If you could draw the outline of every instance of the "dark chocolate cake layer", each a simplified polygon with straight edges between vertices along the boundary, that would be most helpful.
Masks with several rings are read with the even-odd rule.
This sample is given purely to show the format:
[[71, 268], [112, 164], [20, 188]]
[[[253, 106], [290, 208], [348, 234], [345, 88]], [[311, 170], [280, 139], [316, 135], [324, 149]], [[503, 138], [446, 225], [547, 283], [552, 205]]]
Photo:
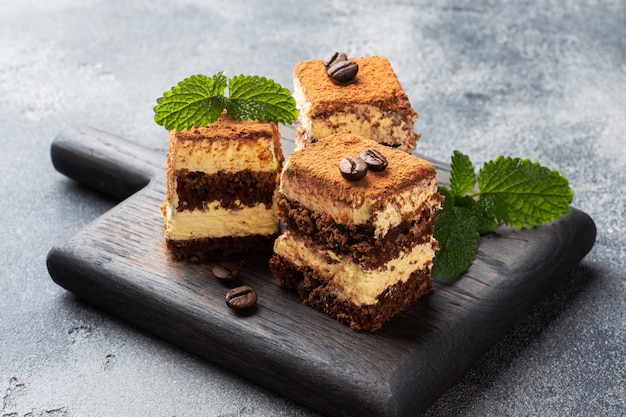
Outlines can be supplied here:
[[308, 245], [331, 250], [340, 256], [349, 257], [367, 269], [374, 269], [399, 256], [400, 252], [407, 252], [416, 245], [430, 241], [433, 232], [435, 216], [432, 207], [423, 207], [413, 214], [398, 226], [391, 228], [385, 236], [379, 239], [374, 238], [375, 227], [369, 222], [362, 225], [349, 225], [337, 224], [330, 215], [312, 211], [282, 196], [278, 200], [279, 215], [291, 234]]
[[235, 209], [242, 207], [253, 207], [260, 203], [271, 207], [274, 193], [278, 185], [279, 178], [277, 172], [256, 172], [247, 170], [232, 173], [218, 172], [210, 175], [202, 172], [179, 172], [176, 178], [177, 185], [176, 190], [178, 201], [177, 211], [204, 209], [206, 204], [215, 201], [219, 201], [222, 208]]
[[250, 251], [252, 247], [255, 252], [271, 252], [277, 234], [267, 236], [259, 235], [253, 235], [237, 237], [207, 238], [203, 238], [184, 240], [172, 240], [166, 239], [167, 248], [173, 259], [199, 261], [204, 260], [213, 256], [224, 256], [233, 253], [238, 253]]

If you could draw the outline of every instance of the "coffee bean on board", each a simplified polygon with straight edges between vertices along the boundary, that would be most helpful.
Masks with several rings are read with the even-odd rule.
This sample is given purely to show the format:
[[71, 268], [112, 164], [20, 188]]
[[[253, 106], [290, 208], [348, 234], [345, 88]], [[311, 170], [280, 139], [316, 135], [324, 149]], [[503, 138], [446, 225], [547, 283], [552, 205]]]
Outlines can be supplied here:
[[343, 83], [350, 81], [355, 78], [358, 72], [358, 65], [356, 62], [349, 60], [345, 60], [336, 62], [329, 67], [327, 71], [327, 75], [334, 81]]
[[374, 149], [368, 149], [368, 150], [360, 152], [360, 158], [365, 161], [368, 166], [369, 170], [373, 171], [378, 172], [385, 170], [388, 164], [387, 159], [378, 151]]
[[223, 281], [232, 281], [238, 278], [240, 269], [238, 265], [230, 262], [225, 262], [220, 264], [215, 265], [212, 269], [212, 273], [218, 280]]
[[328, 54], [324, 60], [324, 64], [327, 68], [337, 62], [347, 60], [347, 56], [345, 53], [341, 52], [333, 52], [329, 54]]
[[225, 298], [228, 306], [233, 309], [240, 311], [247, 310], [255, 306], [257, 302], [257, 295], [256, 291], [252, 288], [248, 286], [241, 286], [232, 289], [228, 291]]
[[358, 157], [354, 157], [350, 156], [342, 159], [339, 164], [340, 171], [344, 178], [350, 181], [356, 181], [362, 179], [366, 174], [368, 170], [368, 167], [365, 161]]

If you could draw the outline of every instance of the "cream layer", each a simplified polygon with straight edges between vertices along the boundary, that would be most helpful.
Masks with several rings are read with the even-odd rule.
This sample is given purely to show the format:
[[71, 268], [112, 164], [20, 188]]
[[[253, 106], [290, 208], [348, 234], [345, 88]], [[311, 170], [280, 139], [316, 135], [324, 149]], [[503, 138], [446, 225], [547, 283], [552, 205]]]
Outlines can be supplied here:
[[260, 138], [253, 141], [245, 140], [220, 140], [214, 141], [181, 139], [175, 138], [170, 146], [175, 150], [172, 169], [176, 170], [185, 169], [189, 171], [199, 171], [208, 174], [213, 174], [217, 172], [236, 172], [244, 170], [267, 172], [278, 170], [280, 162], [275, 152], [274, 143], [271, 138]]
[[255, 235], [271, 235], [279, 232], [279, 223], [276, 215], [277, 209], [275, 202], [270, 208], [261, 203], [253, 207], [246, 207], [235, 210], [228, 210], [219, 207], [219, 202], [212, 202], [203, 210], [184, 211], [180, 212], [176, 211], [171, 204], [167, 204], [165, 220], [165, 237], [174, 240], [184, 240], [196, 238], [213, 238]]
[[[366, 199], [360, 206], [353, 202], [353, 205], [329, 204], [327, 196], [306, 188], [296, 182], [285, 180], [281, 181], [280, 190], [289, 200], [297, 202], [308, 209], [316, 212], [329, 214], [337, 224], [355, 225], [364, 224], [371, 220], [375, 228], [375, 238], [382, 238], [390, 229], [401, 224], [406, 215], [414, 213], [425, 207], [431, 207], [435, 209], [439, 207], [439, 200], [434, 198], [438, 185], [436, 178], [418, 181], [414, 186], [400, 193], [380, 196], [386, 200], [383, 208], [375, 210], [372, 207], [380, 204], [379, 199]], [[289, 160], [284, 167], [288, 168]]]
[[[299, 127], [304, 134], [303, 138], [296, 137], [295, 150], [299, 150], [304, 147], [306, 143], [310, 142], [311, 138], [311, 119], [308, 117], [312, 104], [307, 98], [302, 85], [298, 78], [294, 76], [294, 87], [293, 96], [296, 102], [296, 107], [298, 111], [298, 123]], [[304, 141], [299, 140], [304, 138]]]
[[365, 269], [348, 259], [341, 257], [329, 250], [318, 249], [314, 250], [310, 248], [303, 242], [294, 238], [288, 231], [276, 239], [274, 246], [274, 252], [299, 267], [310, 267], [331, 280], [328, 287], [339, 300], [349, 300], [357, 306], [374, 304], [378, 303], [377, 297], [386, 289], [398, 282], [406, 282], [414, 271], [425, 269], [430, 269], [434, 255], [433, 241], [414, 246], [410, 252], [403, 252], [396, 258], [389, 261], [382, 267], [375, 270]]
[[414, 131], [416, 116], [409, 120], [404, 116], [388, 111], [384, 111], [380, 108], [372, 105], [355, 103], [350, 105], [350, 111], [338, 111], [325, 117], [311, 117], [310, 112], [312, 104], [307, 98], [299, 79], [294, 78], [294, 95], [299, 113], [298, 123], [304, 135], [296, 142], [296, 150], [300, 149], [308, 143], [328, 136], [334, 133], [346, 131], [389, 145], [393, 145], [406, 152], [410, 152], [415, 149], [416, 135]]

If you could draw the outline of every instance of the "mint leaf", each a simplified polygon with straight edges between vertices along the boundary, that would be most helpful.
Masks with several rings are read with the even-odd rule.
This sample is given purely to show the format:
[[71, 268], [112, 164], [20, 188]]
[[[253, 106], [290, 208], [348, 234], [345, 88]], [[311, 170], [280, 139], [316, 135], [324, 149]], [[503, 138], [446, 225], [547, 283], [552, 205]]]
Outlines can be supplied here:
[[[229, 80], [222, 71], [210, 77], [199, 74], [188, 77], [166, 92], [157, 100], [157, 104], [154, 108], [154, 121], [169, 130], [175, 129], [180, 130], [196, 127], [205, 126], [216, 121], [225, 109], [236, 120], [252, 119], [253, 120], [288, 124], [294, 121], [297, 116], [295, 102], [289, 90], [282, 87], [277, 83], [264, 77], [243, 75], [236, 76]], [[225, 91], [228, 86], [230, 93], [230, 97], [225, 97]]]
[[473, 199], [471, 199], [472, 204], [467, 207], [472, 213], [475, 217], [476, 221], [477, 231], [482, 234], [493, 232], [497, 229], [498, 223], [494, 218], [487, 213], [479, 202]]
[[439, 241], [439, 247], [433, 260], [432, 276], [441, 276], [448, 277], [462, 274], [471, 263], [476, 254], [481, 234], [495, 231], [499, 223], [522, 227], [545, 223], [555, 219], [568, 212], [573, 195], [567, 179], [554, 170], [550, 170], [526, 159], [505, 157], [501, 156], [484, 164], [478, 175], [478, 191], [474, 191], [475, 175], [471, 162], [467, 156], [455, 150], [451, 158], [450, 188], [439, 186], [438, 191], [444, 198], [436, 218], [434, 237]]
[[477, 231], [480, 233], [486, 233], [494, 231], [497, 227], [498, 223], [494, 219], [494, 217], [489, 215], [482, 207], [477, 200], [468, 195], [456, 196], [454, 200], [454, 206], [466, 208], [472, 213], [475, 218]]
[[264, 77], [239, 75], [234, 77], [230, 80], [229, 87], [230, 96], [227, 101], [226, 108], [229, 115], [234, 119], [240, 120], [245, 119], [250, 119], [260, 121], [274, 121], [286, 124], [293, 122], [297, 117], [297, 111], [295, 105], [295, 100], [288, 89], [282, 87], [277, 83]]
[[461, 274], [467, 269], [473, 260], [477, 252], [480, 235], [477, 229], [477, 221], [475, 215], [468, 209], [463, 207], [454, 206], [437, 212], [434, 236], [439, 244], [439, 249], [434, 256], [431, 275], [436, 276], [449, 277]]
[[457, 150], [454, 150], [451, 159], [451, 172], [450, 179], [451, 191], [456, 195], [461, 196], [473, 190], [476, 182], [476, 175], [472, 164], [468, 156]]
[[211, 77], [203, 75], [194, 75], [183, 80], [157, 100], [157, 105], [154, 109], [155, 114], [154, 121], [169, 130], [174, 129], [182, 130], [195, 126], [202, 126], [212, 123], [219, 118], [223, 110], [223, 94], [226, 87], [226, 77], [220, 72]]
[[505, 157], [501, 156], [492, 161], [486, 162], [479, 173], [478, 180], [480, 192], [479, 203], [485, 212], [504, 224], [522, 227], [529, 225], [544, 224], [557, 218], [568, 211], [573, 195], [567, 179], [556, 171], [531, 162], [527, 159]]

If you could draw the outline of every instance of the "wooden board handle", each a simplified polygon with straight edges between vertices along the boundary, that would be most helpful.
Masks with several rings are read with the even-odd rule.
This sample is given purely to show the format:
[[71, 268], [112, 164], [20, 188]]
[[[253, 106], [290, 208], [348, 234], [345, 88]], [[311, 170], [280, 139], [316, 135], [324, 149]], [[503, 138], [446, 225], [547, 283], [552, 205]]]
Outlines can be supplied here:
[[51, 148], [51, 157], [54, 167], [61, 173], [78, 182], [119, 200], [123, 200], [143, 188], [154, 178], [165, 171], [165, 152], [146, 148], [128, 141], [124, 139], [90, 127], [75, 127], [61, 132], [53, 141]]

